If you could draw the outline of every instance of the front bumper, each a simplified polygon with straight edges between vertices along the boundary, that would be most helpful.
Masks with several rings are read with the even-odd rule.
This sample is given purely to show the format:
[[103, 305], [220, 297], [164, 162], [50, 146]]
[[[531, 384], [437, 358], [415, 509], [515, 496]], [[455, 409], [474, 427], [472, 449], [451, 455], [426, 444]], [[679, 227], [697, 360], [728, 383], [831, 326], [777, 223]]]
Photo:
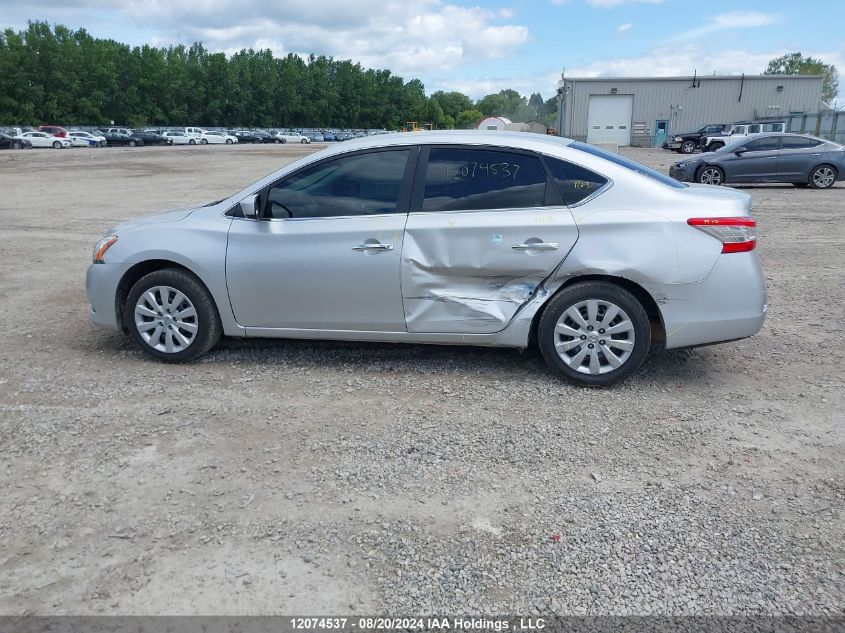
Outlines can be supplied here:
[[720, 255], [709, 275], [703, 281], [687, 284], [663, 285], [649, 289], [658, 302], [666, 330], [666, 349], [703, 345], [745, 338], [756, 334], [762, 327], [768, 307], [766, 286], [756, 251]]
[[116, 307], [117, 289], [120, 281], [129, 266], [122, 264], [90, 264], [86, 274], [86, 290], [91, 308], [90, 317], [93, 323], [101, 327], [119, 330], [120, 326], [117, 318]]
[[675, 150], [680, 148], [682, 143], [683, 142], [677, 141], [668, 141], [663, 145], [664, 149], [670, 149]]
[[695, 172], [698, 165], [694, 165], [686, 167], [679, 167], [676, 165], [672, 165], [669, 170], [670, 177], [682, 182], [695, 182]]

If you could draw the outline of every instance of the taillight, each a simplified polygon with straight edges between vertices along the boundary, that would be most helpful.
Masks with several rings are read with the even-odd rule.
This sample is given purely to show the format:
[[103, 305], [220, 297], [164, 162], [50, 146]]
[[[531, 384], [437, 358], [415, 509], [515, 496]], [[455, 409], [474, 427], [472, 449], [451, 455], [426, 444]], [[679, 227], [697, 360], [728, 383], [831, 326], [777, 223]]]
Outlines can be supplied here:
[[748, 252], [754, 249], [756, 245], [755, 220], [749, 217], [713, 217], [709, 218], [691, 218], [687, 220], [688, 224], [717, 239], [723, 244], [722, 253]]

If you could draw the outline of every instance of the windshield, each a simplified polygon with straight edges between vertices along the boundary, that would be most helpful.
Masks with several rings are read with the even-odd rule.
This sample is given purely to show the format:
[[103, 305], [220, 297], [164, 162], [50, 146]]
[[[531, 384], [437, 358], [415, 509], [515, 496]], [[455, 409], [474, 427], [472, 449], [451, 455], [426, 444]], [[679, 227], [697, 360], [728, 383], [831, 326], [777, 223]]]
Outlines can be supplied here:
[[609, 152], [583, 142], [575, 141], [569, 145], [569, 147], [599, 157], [670, 187], [675, 188], [685, 188], [687, 185], [671, 178], [657, 171], [617, 154]]

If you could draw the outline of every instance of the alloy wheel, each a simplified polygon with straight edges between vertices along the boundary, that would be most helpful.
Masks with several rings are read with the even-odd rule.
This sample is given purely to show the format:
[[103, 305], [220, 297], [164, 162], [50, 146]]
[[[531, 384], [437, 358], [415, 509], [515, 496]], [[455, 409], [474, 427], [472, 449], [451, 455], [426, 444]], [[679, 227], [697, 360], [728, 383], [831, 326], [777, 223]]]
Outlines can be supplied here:
[[720, 169], [713, 167], [708, 167], [703, 170], [700, 177], [700, 184], [719, 185], [722, 183], [722, 175]]
[[155, 286], [150, 288], [139, 297], [135, 305], [134, 314], [135, 326], [142, 339], [151, 347], [161, 352], [172, 353], [182, 352], [192, 344], [198, 331], [197, 312], [194, 306], [185, 294], [170, 286]]
[[835, 181], [835, 174], [832, 168], [824, 166], [826, 167], [821, 167], [814, 171], [812, 178], [813, 178], [813, 184], [818, 188], [827, 188], [833, 185]]
[[560, 358], [572, 369], [581, 373], [595, 375], [606, 374], [620, 368], [630, 357], [635, 346], [635, 332], [633, 323], [627, 313], [619, 306], [609, 301], [593, 299], [587, 299], [571, 306], [562, 313], [555, 326], [555, 348]]

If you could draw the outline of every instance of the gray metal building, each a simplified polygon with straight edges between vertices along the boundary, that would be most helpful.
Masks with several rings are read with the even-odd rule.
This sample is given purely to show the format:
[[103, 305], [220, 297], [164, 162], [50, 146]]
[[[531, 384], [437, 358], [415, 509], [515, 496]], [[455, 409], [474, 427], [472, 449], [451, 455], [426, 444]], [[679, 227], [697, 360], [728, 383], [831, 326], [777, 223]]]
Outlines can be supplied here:
[[823, 76], [756, 75], [728, 76], [676, 77], [564, 78], [559, 84], [561, 95], [558, 117], [560, 135], [578, 140], [615, 143], [619, 145], [658, 146], [672, 134], [694, 130], [704, 123], [729, 123], [734, 121], [779, 118], [788, 119], [791, 114], [803, 114], [819, 111], [823, 105], [821, 98]]

